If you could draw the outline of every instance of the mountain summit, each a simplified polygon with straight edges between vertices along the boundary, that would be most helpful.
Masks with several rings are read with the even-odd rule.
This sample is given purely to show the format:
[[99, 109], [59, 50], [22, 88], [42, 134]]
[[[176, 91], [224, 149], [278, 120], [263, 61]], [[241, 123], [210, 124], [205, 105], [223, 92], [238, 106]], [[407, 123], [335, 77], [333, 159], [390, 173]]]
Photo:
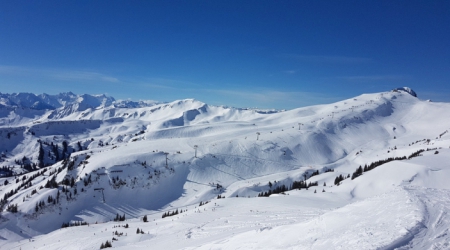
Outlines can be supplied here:
[[395, 88], [394, 91], [403, 91], [410, 94], [411, 95], [415, 97], [417, 97], [417, 95], [411, 88], [407, 87], [398, 87], [400, 88]]

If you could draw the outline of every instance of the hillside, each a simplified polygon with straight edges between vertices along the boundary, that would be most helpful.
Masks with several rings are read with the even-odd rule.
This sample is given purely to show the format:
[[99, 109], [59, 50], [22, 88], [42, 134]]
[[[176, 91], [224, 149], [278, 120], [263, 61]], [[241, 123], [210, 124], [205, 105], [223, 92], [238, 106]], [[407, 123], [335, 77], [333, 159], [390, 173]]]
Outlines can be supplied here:
[[[448, 234], [450, 198], [447, 180], [450, 176], [450, 133], [450, 104], [421, 101], [411, 89], [398, 89], [390, 92], [365, 94], [335, 103], [277, 112], [212, 106], [190, 98], [169, 103], [117, 101], [111, 97], [66, 93], [55, 96], [27, 94], [0, 94], [0, 177], [0, 195], [3, 207], [0, 222], [0, 247], [7, 249], [98, 249], [102, 243], [113, 240], [112, 245], [119, 248], [196, 249], [442, 249], [450, 247]], [[82, 222], [90, 225], [61, 228], [62, 224]], [[127, 221], [113, 221], [118, 215]], [[144, 214], [149, 222], [142, 222]], [[136, 234], [138, 228], [144, 232]]]

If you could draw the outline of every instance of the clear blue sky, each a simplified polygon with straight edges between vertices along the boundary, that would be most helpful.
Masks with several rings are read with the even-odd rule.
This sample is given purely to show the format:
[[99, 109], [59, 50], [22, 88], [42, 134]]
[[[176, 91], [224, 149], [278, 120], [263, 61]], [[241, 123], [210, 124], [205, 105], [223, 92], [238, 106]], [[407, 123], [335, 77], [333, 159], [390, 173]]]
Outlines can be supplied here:
[[210, 1], [59, 1], [14, 1], [0, 0], [0, 93], [26, 92], [55, 94], [70, 91], [80, 94], [107, 94], [119, 99], [172, 101], [177, 99], [194, 98], [210, 104], [243, 107], [290, 109], [302, 106], [333, 102], [361, 94], [389, 90], [395, 87], [407, 86], [416, 91], [420, 98], [450, 102], [450, 1], [263, 1]]

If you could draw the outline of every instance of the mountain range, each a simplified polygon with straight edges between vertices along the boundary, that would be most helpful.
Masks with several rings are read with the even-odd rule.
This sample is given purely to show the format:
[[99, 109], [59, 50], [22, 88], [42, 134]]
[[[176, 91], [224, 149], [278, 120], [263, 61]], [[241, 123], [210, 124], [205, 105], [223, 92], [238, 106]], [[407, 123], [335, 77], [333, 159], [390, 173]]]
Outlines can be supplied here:
[[405, 87], [378, 93], [365, 94], [334, 103], [287, 110], [262, 110], [209, 105], [194, 99], [187, 99], [170, 102], [144, 101], [122, 101], [103, 95], [77, 95], [70, 92], [56, 95], [22, 93], [16, 94], [0, 94], [0, 202], [2, 210], [0, 221], [0, 247], [7, 249], [98, 249], [107, 245], [122, 249], [167, 249], [450, 249], [449, 224], [450, 193], [447, 181], [450, 176], [450, 134], [450, 104], [420, 100], [413, 90]]

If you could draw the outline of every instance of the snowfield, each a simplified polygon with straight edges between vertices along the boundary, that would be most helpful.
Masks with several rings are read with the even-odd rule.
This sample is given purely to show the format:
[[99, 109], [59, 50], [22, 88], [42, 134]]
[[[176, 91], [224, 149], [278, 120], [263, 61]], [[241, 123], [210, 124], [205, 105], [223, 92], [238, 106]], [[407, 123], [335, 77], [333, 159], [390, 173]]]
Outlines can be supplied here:
[[[266, 111], [212, 106], [190, 99], [168, 103], [117, 101], [110, 97], [64, 93], [56, 96], [25, 94], [0, 94], [0, 194], [3, 209], [0, 219], [0, 249], [98, 249], [107, 241], [119, 249], [418, 249], [450, 249], [450, 186], [447, 182], [450, 178], [450, 104], [421, 101], [410, 88], [400, 88], [395, 91], [362, 95], [340, 102], [285, 111]], [[64, 223], [82, 223], [87, 224], [60, 228]], [[126, 220], [113, 221], [118, 215]], [[296, 188], [300, 182], [308, 187]]]

